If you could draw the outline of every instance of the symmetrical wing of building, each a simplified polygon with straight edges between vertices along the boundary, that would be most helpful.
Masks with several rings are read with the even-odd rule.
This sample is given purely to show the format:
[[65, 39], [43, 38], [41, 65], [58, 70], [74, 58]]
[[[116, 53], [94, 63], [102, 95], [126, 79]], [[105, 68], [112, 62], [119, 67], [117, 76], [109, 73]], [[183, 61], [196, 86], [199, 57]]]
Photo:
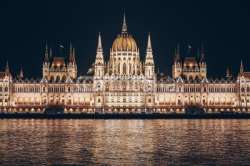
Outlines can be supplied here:
[[185, 112], [185, 108], [192, 106], [197, 106], [208, 112], [250, 112], [250, 73], [244, 72], [242, 62], [238, 76], [234, 78], [228, 73], [224, 79], [207, 79], [207, 65], [205, 59], [204, 49], [202, 47], [200, 53], [200, 58], [192, 57], [181, 58], [179, 45], [176, 49], [174, 61], [172, 67], [172, 77], [163, 76], [156, 73], [153, 52], [150, 35], [148, 37], [145, 60], [140, 59], [140, 53], [135, 40], [128, 32], [125, 18], [124, 16], [122, 31], [118, 34], [111, 47], [110, 52], [109, 59], [105, 62], [102, 48], [101, 35], [99, 34], [95, 61], [88, 76], [78, 76], [77, 71], [77, 65], [75, 57], [75, 49], [70, 45], [68, 58], [54, 57], [50, 48], [46, 45], [43, 65], [42, 70], [42, 78], [38, 80], [25, 79], [22, 70], [17, 77], [13, 77], [7, 64], [5, 70], [0, 73], [0, 111], [5, 112], [15, 112], [19, 113], [30, 112], [35, 112], [42, 113], [46, 108], [56, 106], [63, 107], [65, 112], [78, 113], [92, 113], [96, 112], [115, 113], [133, 112], [134, 113], [149, 112], [170, 113], [172, 112], [181, 113]]

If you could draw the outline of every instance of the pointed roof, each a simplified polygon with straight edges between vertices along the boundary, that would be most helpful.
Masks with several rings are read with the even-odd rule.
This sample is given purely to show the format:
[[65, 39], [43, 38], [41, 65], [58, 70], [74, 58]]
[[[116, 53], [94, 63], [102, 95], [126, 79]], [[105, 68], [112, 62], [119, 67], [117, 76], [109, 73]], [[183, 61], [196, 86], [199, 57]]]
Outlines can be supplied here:
[[150, 34], [149, 32], [148, 36], [148, 40], [146, 53], [146, 57], [145, 64], [154, 64], [153, 55], [152, 46]]
[[20, 69], [19, 78], [23, 78], [24, 76], [22, 66]]
[[122, 33], [127, 33], [127, 29], [126, 18], [125, 13], [124, 11], [123, 22], [122, 29]]
[[148, 37], [147, 50], [150, 51], [148, 50], [152, 51], [152, 47], [150, 34], [149, 32]]
[[102, 47], [101, 34], [99, 32], [98, 36], [98, 39], [97, 50], [95, 64], [104, 64], [103, 51]]
[[97, 48], [97, 52], [102, 52], [103, 51], [102, 46], [101, 35], [99, 31], [98, 38], [98, 43]]

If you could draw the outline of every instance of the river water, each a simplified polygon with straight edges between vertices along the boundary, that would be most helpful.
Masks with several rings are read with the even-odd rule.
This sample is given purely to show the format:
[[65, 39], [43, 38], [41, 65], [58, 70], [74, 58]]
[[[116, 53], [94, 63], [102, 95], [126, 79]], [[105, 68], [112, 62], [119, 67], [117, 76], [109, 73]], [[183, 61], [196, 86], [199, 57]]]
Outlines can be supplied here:
[[250, 165], [250, 120], [31, 120], [17, 120], [0, 120], [0, 165], [84, 165], [228, 165]]

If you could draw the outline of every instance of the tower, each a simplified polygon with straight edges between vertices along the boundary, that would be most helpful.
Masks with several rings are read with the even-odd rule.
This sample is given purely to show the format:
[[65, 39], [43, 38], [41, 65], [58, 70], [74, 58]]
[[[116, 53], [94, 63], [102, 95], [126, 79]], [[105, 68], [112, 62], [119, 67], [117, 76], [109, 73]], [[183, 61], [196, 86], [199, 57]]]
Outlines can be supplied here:
[[101, 39], [101, 36], [99, 32], [98, 39], [97, 50], [95, 62], [95, 70], [94, 74], [96, 77], [100, 77], [104, 76], [104, 64], [103, 51]]
[[77, 66], [75, 56], [75, 48], [73, 47], [71, 42], [70, 41], [69, 56], [67, 68], [67, 71], [69, 76], [74, 79], [77, 77]]
[[145, 66], [145, 74], [146, 78], [153, 79], [153, 78], [155, 74], [155, 67], [154, 63], [153, 54], [151, 40], [150, 33], [148, 36], [148, 40], [146, 53]]
[[172, 76], [173, 78], [177, 78], [177, 77], [181, 76], [182, 71], [182, 67], [180, 55], [180, 46], [178, 43], [177, 46], [175, 50], [174, 61], [172, 68]]

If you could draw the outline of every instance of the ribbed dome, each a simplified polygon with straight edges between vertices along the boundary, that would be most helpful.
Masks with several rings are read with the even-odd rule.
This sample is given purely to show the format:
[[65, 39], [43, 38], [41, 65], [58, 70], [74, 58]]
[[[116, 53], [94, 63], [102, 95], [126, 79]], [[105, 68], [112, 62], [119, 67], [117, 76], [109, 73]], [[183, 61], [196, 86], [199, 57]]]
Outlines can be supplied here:
[[137, 50], [137, 46], [136, 42], [132, 36], [126, 33], [121, 33], [123, 34], [118, 35], [116, 39], [114, 41], [112, 46], [112, 50], [115, 51], [135, 51]]

